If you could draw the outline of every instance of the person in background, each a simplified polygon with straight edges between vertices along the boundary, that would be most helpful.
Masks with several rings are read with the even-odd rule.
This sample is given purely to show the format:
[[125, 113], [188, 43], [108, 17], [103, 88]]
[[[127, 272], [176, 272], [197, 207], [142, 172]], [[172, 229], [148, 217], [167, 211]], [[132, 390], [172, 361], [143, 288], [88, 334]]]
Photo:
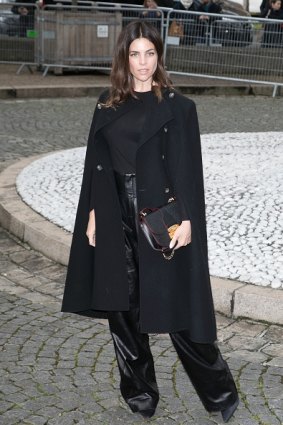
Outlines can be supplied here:
[[158, 6], [155, 0], [144, 0], [143, 6], [148, 10], [143, 11], [140, 17], [146, 19], [159, 30], [161, 29], [161, 13], [158, 9]]
[[[262, 2], [260, 6], [260, 13], [262, 18], [268, 17], [268, 14], [271, 8], [271, 1], [269, 0], [262, 0]], [[281, 0], [281, 5], [280, 7], [283, 11], [283, 3]]]
[[[191, 11], [201, 12], [208, 13], [220, 14], [222, 10], [222, 8], [220, 4], [215, 2], [212, 0], [201, 0], [201, 2], [195, 1], [194, 1], [189, 9]], [[209, 22], [214, 18], [209, 16], [205, 14], [199, 16], [199, 20]]]
[[0, 31], [10, 36], [27, 37], [27, 30], [32, 30], [34, 27], [34, 14], [35, 8], [32, 6], [37, 2], [34, 0], [24, 0], [20, 6], [16, 4], [12, 6], [11, 11], [14, 15], [6, 18], [3, 24], [2, 29], [5, 27], [5, 31]]
[[217, 19], [215, 16], [209, 16], [208, 14], [214, 13], [215, 14], [219, 14], [222, 12], [222, 8], [220, 4], [215, 2], [212, 0], [201, 0], [201, 2], [195, 0], [189, 9], [191, 11], [199, 12], [203, 12], [203, 14], [195, 16], [194, 35], [195, 42], [199, 43], [203, 43], [207, 42], [208, 33], [210, 29], [210, 24]]
[[148, 9], [147, 11], [143, 11], [142, 15], [150, 19], [160, 17], [161, 15], [160, 11], [158, 11], [158, 6], [155, 0], [144, 0], [143, 6]]
[[[264, 27], [264, 32], [262, 42], [263, 47], [283, 47], [283, 21], [282, 24], [278, 23], [266, 23]], [[282, 1], [280, 0], [270, 0], [270, 4], [271, 8], [269, 9], [266, 17], [269, 19], [278, 20], [283, 20], [283, 16]]]

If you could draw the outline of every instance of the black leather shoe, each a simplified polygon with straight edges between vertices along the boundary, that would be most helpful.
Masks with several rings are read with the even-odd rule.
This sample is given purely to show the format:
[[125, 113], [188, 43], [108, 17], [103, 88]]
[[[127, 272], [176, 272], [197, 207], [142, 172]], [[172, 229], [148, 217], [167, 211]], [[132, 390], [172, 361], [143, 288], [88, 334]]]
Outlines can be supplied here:
[[224, 423], [227, 423], [233, 415], [239, 404], [239, 399], [237, 399], [234, 403], [234, 404], [227, 408], [221, 411], [222, 416]]

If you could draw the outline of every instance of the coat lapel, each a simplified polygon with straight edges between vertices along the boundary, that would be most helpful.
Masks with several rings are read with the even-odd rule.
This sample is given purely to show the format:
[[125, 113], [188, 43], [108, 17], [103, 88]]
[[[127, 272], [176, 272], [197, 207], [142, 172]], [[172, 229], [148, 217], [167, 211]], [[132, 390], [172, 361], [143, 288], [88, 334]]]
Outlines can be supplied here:
[[[115, 109], [113, 108], [109, 108], [101, 110], [102, 113], [99, 113], [95, 124], [92, 137], [96, 148], [96, 152], [99, 157], [99, 159], [110, 178], [111, 182], [115, 185], [113, 173], [109, 173], [112, 169], [111, 159], [108, 144], [103, 142], [104, 139], [99, 137], [95, 137], [96, 133], [108, 124], [130, 111], [134, 104], [137, 100], [133, 98], [126, 102]], [[159, 131], [163, 127], [174, 118], [174, 116], [170, 104], [170, 100], [166, 92], [162, 100], [158, 105], [158, 100], [156, 97], [156, 105], [151, 103], [151, 106], [146, 109], [146, 118], [145, 122], [147, 123], [142, 132], [137, 152], [138, 156], [139, 149]], [[100, 139], [101, 143], [97, 143]]]
[[[101, 111], [99, 114], [95, 124], [94, 131], [94, 135], [106, 125], [112, 122], [131, 110], [135, 101], [137, 101], [133, 98], [130, 98], [128, 101], [123, 103], [114, 109], [115, 108], [104, 108], [103, 105]], [[101, 108], [101, 106], [98, 102], [97, 108]]]
[[[147, 124], [144, 128], [140, 138], [139, 148], [163, 127], [167, 122], [171, 121], [174, 117], [169, 104], [170, 100], [166, 92], [162, 100], [158, 105], [158, 98], [155, 99], [156, 105], [151, 103], [150, 107], [147, 107], [146, 114], [146, 120], [145, 120]], [[131, 97], [128, 101], [122, 104], [118, 107], [116, 109], [112, 108], [104, 108], [98, 116], [94, 129], [94, 135], [106, 125], [112, 122], [120, 117], [130, 111], [134, 104], [137, 100]], [[94, 142], [96, 139], [94, 137]]]

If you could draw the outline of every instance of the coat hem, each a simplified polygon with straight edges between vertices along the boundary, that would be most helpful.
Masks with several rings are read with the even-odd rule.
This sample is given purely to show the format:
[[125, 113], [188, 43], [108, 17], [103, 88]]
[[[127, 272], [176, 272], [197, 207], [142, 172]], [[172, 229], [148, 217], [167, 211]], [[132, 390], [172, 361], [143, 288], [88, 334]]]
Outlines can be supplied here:
[[[84, 310], [66, 309], [61, 308], [61, 313], [70, 313], [92, 318], [99, 319], [108, 319], [108, 313], [111, 310], [102, 310], [86, 309]], [[147, 327], [140, 325], [140, 332], [143, 334], [171, 334], [183, 331], [190, 331], [190, 326], [185, 326], [165, 328], [160, 327], [158, 328]], [[209, 338], [203, 338], [192, 335], [190, 338], [191, 341], [197, 343], [206, 343], [208, 344], [217, 342], [217, 336]], [[130, 311], [128, 310], [118, 310], [121, 311]]]

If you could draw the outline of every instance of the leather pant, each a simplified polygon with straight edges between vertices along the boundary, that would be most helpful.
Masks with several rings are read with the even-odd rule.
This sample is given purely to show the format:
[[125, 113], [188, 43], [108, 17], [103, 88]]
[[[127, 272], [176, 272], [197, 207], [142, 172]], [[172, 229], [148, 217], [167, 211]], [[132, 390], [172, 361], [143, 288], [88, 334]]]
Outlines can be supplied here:
[[[158, 403], [159, 397], [152, 354], [150, 350], [148, 335], [140, 332], [139, 323], [139, 295], [137, 230], [138, 222], [135, 174], [129, 174], [123, 175], [115, 173], [120, 202], [125, 236], [127, 268], [129, 287], [129, 300], [130, 306], [129, 311], [116, 312], [108, 312], [109, 327], [113, 340], [121, 379], [120, 384], [121, 394], [133, 412], [140, 412], [150, 410], [154, 411]], [[198, 343], [191, 341], [187, 331], [183, 330], [169, 335], [181, 362], [204, 406], [209, 411], [220, 411], [232, 405], [238, 398], [237, 392], [234, 381], [228, 366], [222, 356], [216, 343]]]

